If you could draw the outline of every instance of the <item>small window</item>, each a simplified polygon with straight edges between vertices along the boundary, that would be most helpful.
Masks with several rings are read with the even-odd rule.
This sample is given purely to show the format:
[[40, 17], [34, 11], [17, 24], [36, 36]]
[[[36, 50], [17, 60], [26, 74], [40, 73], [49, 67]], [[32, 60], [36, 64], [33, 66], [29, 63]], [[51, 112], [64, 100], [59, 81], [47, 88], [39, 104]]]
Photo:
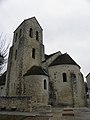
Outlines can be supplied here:
[[36, 31], [36, 40], [39, 40], [38, 31]]
[[15, 52], [15, 61], [17, 57], [17, 49]]
[[47, 89], [47, 82], [48, 81], [44, 80], [44, 89]]
[[0, 88], [3, 89], [3, 87]]
[[54, 73], [54, 77], [56, 80], [56, 73]]
[[16, 32], [15, 37], [15, 41], [16, 43], [17, 39], [18, 34]]
[[32, 39], [33, 36], [33, 30], [34, 29], [30, 28], [29, 35]]
[[33, 48], [32, 51], [32, 58], [36, 59], [35, 58], [35, 48]]
[[67, 82], [67, 77], [66, 73], [63, 73], [63, 82]]
[[19, 35], [19, 39], [21, 37], [22, 33], [22, 29], [20, 29]]

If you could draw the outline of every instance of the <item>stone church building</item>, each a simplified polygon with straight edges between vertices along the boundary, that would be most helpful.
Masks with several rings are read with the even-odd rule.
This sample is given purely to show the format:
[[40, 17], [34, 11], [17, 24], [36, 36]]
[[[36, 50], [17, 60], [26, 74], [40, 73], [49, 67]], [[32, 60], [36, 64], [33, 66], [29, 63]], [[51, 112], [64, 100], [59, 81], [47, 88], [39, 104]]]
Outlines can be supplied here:
[[[33, 105], [39, 105], [46, 106], [50, 105], [55, 106], [64, 106], [77, 107], [81, 107], [86, 106], [85, 90], [84, 85], [84, 81], [82, 73], [80, 71], [80, 67], [67, 53], [63, 54], [59, 51], [55, 53], [49, 55], [45, 54], [45, 52], [43, 42], [43, 30], [42, 28], [35, 17], [32, 17], [32, 18], [24, 20], [18, 27], [14, 32], [13, 43], [13, 44], [10, 50], [7, 69], [6, 80], [4, 90], [4, 97], [2, 94], [1, 100], [0, 98], [2, 104], [3, 101], [4, 106], [8, 104], [12, 105], [15, 107], [17, 101], [19, 107], [21, 105], [20, 100], [30, 105], [31, 102]], [[25, 106], [20, 109], [24, 108]]]

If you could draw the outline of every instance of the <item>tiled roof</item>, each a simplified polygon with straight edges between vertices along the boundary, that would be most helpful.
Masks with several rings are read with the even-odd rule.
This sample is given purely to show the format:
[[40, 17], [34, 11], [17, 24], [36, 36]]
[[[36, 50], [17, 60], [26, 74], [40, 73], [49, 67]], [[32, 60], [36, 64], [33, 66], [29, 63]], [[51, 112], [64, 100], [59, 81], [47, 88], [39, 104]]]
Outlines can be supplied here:
[[1, 76], [0, 77], [0, 85], [5, 85], [6, 77], [6, 72], [3, 72], [5, 73]]
[[57, 57], [49, 66], [62, 65], [63, 64], [76, 65], [80, 68], [80, 67], [70, 56], [66, 53], [64, 54], [63, 54]]
[[34, 66], [28, 70], [25, 74], [24, 76], [33, 75], [44, 75], [48, 76], [47, 72], [41, 67], [39, 66]]

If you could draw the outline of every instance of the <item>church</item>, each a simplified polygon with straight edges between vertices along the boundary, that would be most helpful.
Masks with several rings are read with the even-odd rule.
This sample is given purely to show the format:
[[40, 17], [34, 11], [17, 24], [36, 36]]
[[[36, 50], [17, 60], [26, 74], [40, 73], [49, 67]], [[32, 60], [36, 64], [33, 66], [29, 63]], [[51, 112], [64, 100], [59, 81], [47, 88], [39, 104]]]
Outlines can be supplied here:
[[[13, 44], [10, 50], [8, 61], [7, 73], [6, 74], [5, 80], [1, 94], [0, 101], [0, 108], [4, 109], [9, 109], [14, 107], [16, 109], [25, 111], [32, 110], [28, 107], [34, 106], [33, 109], [36, 106], [47, 106], [47, 107], [52, 106], [56, 106], [61, 107], [65, 106], [74, 107], [82, 107], [86, 106], [86, 101], [85, 92], [84, 81], [83, 76], [80, 70], [81, 67], [71, 58], [69, 54], [65, 53], [63, 54], [59, 51], [55, 53], [53, 53], [49, 55], [45, 54], [44, 46], [43, 41], [43, 30], [39, 23], [35, 17], [33, 17], [23, 21], [17, 28], [14, 32], [13, 40]], [[1, 81], [2, 77], [1, 75], [0, 80]]]

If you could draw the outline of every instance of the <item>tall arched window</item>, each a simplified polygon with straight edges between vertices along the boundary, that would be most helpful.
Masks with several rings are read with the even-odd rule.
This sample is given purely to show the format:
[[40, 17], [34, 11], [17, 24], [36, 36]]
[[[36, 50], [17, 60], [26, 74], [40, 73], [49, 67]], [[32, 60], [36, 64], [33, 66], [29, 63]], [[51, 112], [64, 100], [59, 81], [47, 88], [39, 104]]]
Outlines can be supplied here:
[[36, 31], [36, 40], [39, 40], [38, 31]]
[[29, 35], [32, 39], [33, 35], [33, 29], [31, 27], [29, 31]]
[[32, 48], [32, 58], [36, 59], [35, 58], [35, 48]]
[[47, 89], [47, 82], [48, 81], [44, 80], [44, 89]]
[[15, 52], [15, 61], [17, 58], [17, 49]]
[[20, 29], [19, 35], [19, 39], [21, 37], [22, 33], [22, 29]]
[[66, 73], [63, 73], [63, 82], [67, 82], [67, 77]]
[[18, 34], [16, 32], [15, 37], [15, 43], [17, 40]]

